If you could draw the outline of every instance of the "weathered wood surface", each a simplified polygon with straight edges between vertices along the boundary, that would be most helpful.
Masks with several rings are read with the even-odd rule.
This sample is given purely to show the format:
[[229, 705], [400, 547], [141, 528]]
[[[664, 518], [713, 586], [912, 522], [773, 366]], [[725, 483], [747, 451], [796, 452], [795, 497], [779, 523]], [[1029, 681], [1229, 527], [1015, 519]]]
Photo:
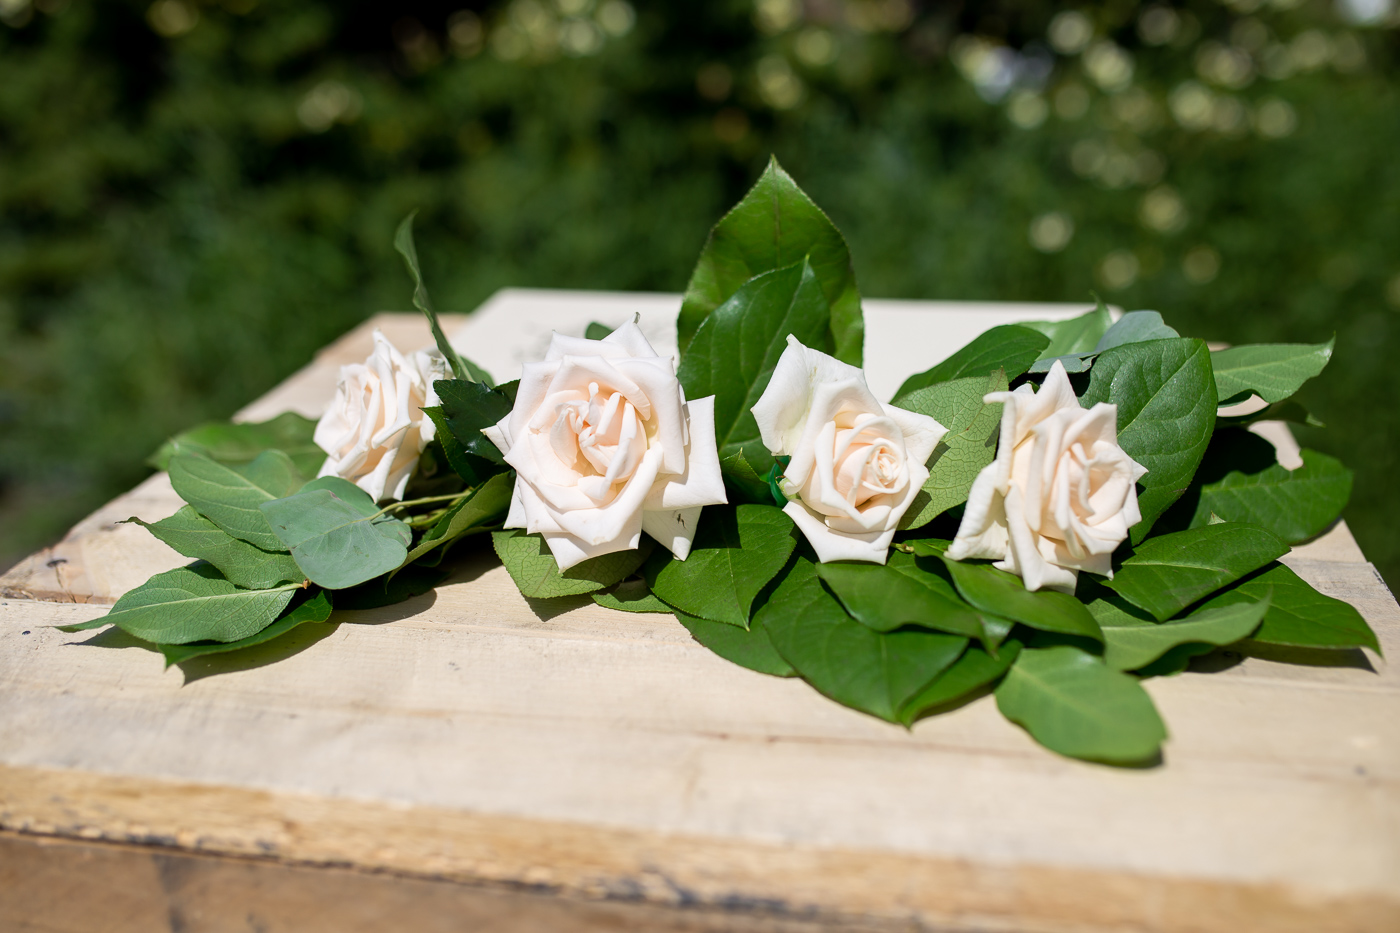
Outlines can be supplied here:
[[[581, 598], [558, 605], [526, 601], [488, 554], [464, 562], [436, 593], [378, 612], [340, 613], [285, 645], [163, 670], [160, 657], [109, 634], [65, 635], [50, 627], [100, 616], [103, 600], [182, 560], [143, 534], [106, 546], [92, 541], [120, 534], [95, 519], [60, 547], [80, 548], [86, 590], [51, 593], [67, 603], [17, 597], [27, 584], [10, 573], [0, 605], [0, 828], [28, 834], [164, 846], [186, 852], [263, 857], [278, 864], [330, 864], [471, 883], [524, 884], [568, 898], [736, 908], [743, 917], [976, 930], [1391, 930], [1400, 928], [1400, 676], [1377, 658], [1351, 652], [1329, 666], [1300, 666], [1253, 658], [1211, 675], [1191, 673], [1147, 683], [1173, 732], [1162, 767], [1134, 772], [1066, 761], [1040, 749], [983, 699], [905, 731], [832, 704], [799, 682], [752, 674], [711, 655], [668, 616], [615, 614]], [[491, 340], [642, 314], [643, 328], [675, 311], [675, 296], [569, 300], [543, 293], [504, 293], [466, 324], [456, 342], [500, 377], [510, 377], [511, 350]], [[1341, 525], [1286, 560], [1312, 584], [1359, 606], [1391, 654], [1400, 649], [1400, 608]], [[874, 370], [895, 384], [934, 355], [922, 342], [954, 319], [971, 333], [950, 337], [944, 353], [996, 320], [953, 310], [921, 312], [869, 303], [871, 342], [902, 334], [905, 350]], [[313, 365], [273, 393], [277, 403], [313, 413], [333, 388], [334, 373]], [[103, 512], [156, 519], [176, 508], [169, 486], [156, 477]], [[335, 346], [351, 360], [367, 352], [348, 339]], [[277, 413], [260, 401], [253, 418]]]

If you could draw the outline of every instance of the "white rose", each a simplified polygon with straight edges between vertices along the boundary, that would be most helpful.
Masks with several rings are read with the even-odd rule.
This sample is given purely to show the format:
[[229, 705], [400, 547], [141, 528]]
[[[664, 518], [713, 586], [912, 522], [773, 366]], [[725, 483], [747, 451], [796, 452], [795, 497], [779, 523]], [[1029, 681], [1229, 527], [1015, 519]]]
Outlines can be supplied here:
[[482, 430], [519, 474], [505, 527], [541, 533], [562, 571], [587, 558], [637, 547], [643, 530], [681, 559], [688, 555], [702, 506], [726, 503], [715, 440], [713, 397], [686, 402], [671, 359], [659, 357], [634, 323], [628, 323], [600, 341], [554, 334], [544, 362], [525, 364], [513, 410], [496, 425]]
[[863, 371], [803, 345], [791, 335], [767, 388], [752, 409], [765, 445], [775, 455], [791, 456], [779, 485], [790, 500], [784, 509], [815, 549], [820, 561], [857, 560], [883, 563], [899, 521], [929, 476], [926, 462], [947, 430], [933, 418], [880, 403], [868, 390]]
[[1116, 405], [1101, 403], [1086, 411], [1081, 405], [1062, 365], [1056, 361], [1039, 392], [1024, 384], [1013, 392], [989, 393], [983, 401], [1004, 404], [996, 459], [979, 473], [972, 487], [959, 530], [947, 553], [951, 559], [994, 558], [998, 568], [1020, 575], [1027, 590], [1050, 589], [1073, 593], [1079, 569], [1111, 577], [1111, 555], [1140, 517], [1135, 484], [1147, 471], [1124, 452], [1117, 442]]
[[435, 435], [435, 425], [421, 410], [440, 403], [431, 385], [436, 379], [449, 378], [447, 363], [437, 351], [421, 351], [403, 356], [377, 328], [373, 334], [374, 350], [365, 363], [342, 366], [334, 400], [315, 428], [313, 441], [329, 455], [317, 476], [338, 476], [356, 484], [376, 500], [402, 498], [406, 484], [416, 468], [422, 452]]

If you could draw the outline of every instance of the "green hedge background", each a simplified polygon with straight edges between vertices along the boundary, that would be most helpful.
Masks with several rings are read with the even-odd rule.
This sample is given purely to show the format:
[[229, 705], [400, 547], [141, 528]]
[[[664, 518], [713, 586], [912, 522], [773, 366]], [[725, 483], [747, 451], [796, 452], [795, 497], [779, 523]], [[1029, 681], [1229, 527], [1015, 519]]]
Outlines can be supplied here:
[[1358, 472], [1348, 522], [1391, 584], [1400, 584], [1400, 498], [1393, 494], [1400, 409], [1390, 398], [1400, 336], [1400, 10], [1394, 0], [1242, 0], [1176, 3], [915, 3], [910, 0], [721, 0], [698, 4], [596, 0], [514, 0], [510, 3], [0, 0], [0, 567], [57, 538], [74, 520], [148, 474], [141, 461], [167, 435], [201, 420], [224, 417], [298, 368], [319, 347], [377, 310], [408, 308], [409, 284], [390, 244], [397, 221], [419, 208], [418, 240], [438, 306], [466, 312], [502, 285], [680, 291], [712, 221], [741, 195], [773, 152], [848, 235], [863, 293], [883, 297], [1087, 301], [1091, 289], [1127, 309], [1156, 308], [1179, 330], [1225, 342], [1338, 340], [1333, 366], [1301, 396], [1328, 429], [1302, 431], [1304, 443], [1341, 457]]

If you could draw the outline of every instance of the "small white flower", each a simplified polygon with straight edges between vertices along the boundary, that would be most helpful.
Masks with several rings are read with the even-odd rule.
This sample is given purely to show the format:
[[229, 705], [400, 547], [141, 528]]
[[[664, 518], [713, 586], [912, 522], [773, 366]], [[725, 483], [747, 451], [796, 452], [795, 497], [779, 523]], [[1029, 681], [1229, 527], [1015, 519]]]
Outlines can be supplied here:
[[1004, 404], [996, 459], [979, 473], [972, 487], [959, 530], [947, 554], [951, 559], [990, 558], [998, 561], [994, 566], [1021, 576], [1028, 590], [1050, 589], [1073, 593], [1080, 569], [1111, 577], [1111, 554], [1141, 518], [1135, 484], [1148, 471], [1124, 452], [1117, 441], [1116, 404], [1101, 403], [1084, 410], [1061, 363], [1055, 362], [1039, 392], [1024, 384], [1013, 392], [989, 393], [983, 401]]
[[775, 455], [790, 455], [780, 486], [790, 500], [784, 509], [815, 549], [821, 561], [856, 560], [884, 563], [899, 521], [929, 476], [926, 462], [947, 430], [933, 418], [880, 403], [868, 389], [862, 370], [805, 346], [791, 335], [767, 388], [752, 409], [764, 444]]
[[435, 425], [421, 410], [439, 404], [432, 382], [449, 376], [446, 360], [434, 350], [402, 355], [377, 328], [373, 334], [374, 350], [365, 363], [342, 366], [333, 403], [317, 424], [313, 437], [315, 443], [329, 454], [318, 476], [336, 475], [354, 483], [376, 500], [401, 498], [422, 452], [435, 435]]
[[518, 473], [506, 527], [542, 534], [562, 571], [591, 557], [637, 547], [643, 530], [683, 560], [688, 555], [702, 506], [726, 503], [715, 440], [713, 397], [686, 402], [671, 359], [658, 356], [634, 323], [628, 323], [600, 341], [554, 334], [544, 362], [525, 364], [513, 410], [496, 425], [483, 430]]

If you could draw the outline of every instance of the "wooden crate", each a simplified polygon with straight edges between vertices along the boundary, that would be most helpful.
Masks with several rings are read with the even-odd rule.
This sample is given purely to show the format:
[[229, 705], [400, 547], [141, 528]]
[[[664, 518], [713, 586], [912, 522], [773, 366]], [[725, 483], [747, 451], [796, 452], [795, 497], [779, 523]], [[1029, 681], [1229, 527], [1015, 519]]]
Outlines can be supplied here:
[[[709, 653], [669, 616], [613, 613], [582, 598], [549, 602], [525, 600], [488, 553], [465, 559], [437, 592], [381, 611], [342, 612], [275, 645], [173, 667], [116, 633], [66, 635], [51, 627], [96, 618], [119, 593], [185, 560], [137, 527], [113, 523], [133, 515], [156, 521], [180, 505], [163, 474], [154, 476], [0, 579], [0, 930], [258, 929], [723, 930], [912, 929], [1066, 931], [1400, 930], [1400, 685], [1392, 668], [1362, 651], [1321, 654], [1302, 666], [1253, 657], [1212, 675], [1189, 673], [1146, 683], [1173, 732], [1161, 767], [1129, 771], [1069, 761], [1042, 750], [983, 699], [905, 730], [835, 705], [799, 682], [749, 673]], [[449, 321], [460, 349], [502, 379], [540, 352], [551, 328], [579, 333], [590, 319], [614, 325], [637, 314], [660, 348], [673, 345], [677, 296], [502, 291], [471, 318]], [[867, 359], [877, 396], [995, 323], [1077, 313], [1079, 306], [867, 302]], [[1400, 649], [1400, 608], [1341, 523], [1284, 560], [1320, 590], [1356, 604], [1391, 653]], [[239, 415], [255, 421], [289, 409], [315, 416], [331, 397], [338, 365], [365, 357], [374, 325], [404, 348], [426, 344], [427, 330], [413, 315], [379, 315]]]

